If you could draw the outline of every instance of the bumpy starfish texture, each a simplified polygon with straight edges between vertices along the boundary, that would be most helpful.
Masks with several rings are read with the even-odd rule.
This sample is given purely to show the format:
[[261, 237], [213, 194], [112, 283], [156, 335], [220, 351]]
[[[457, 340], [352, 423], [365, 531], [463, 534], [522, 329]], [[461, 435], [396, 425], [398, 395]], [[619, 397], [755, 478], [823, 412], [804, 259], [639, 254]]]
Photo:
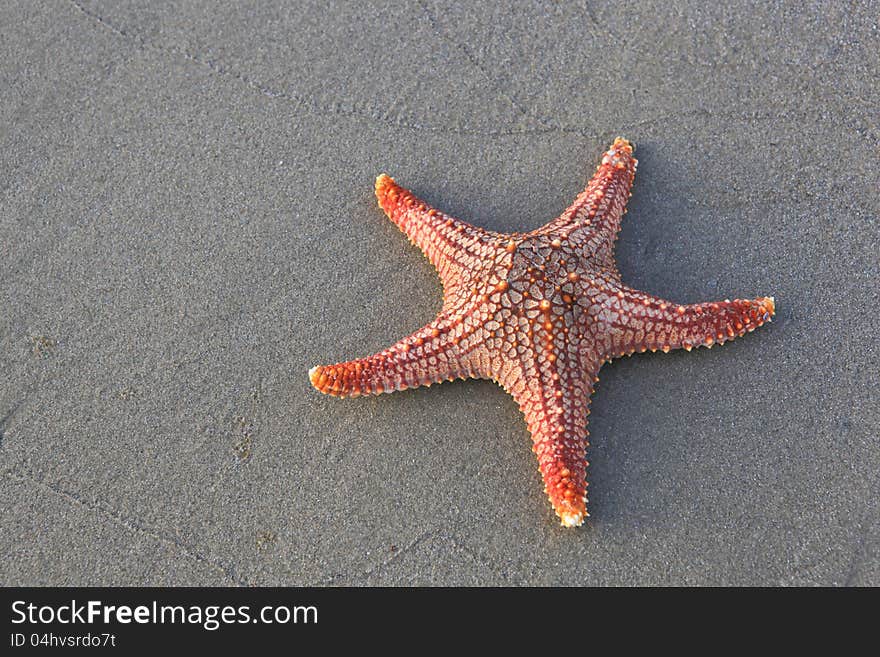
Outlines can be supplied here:
[[639, 352], [708, 346], [723, 343], [768, 322], [775, 312], [773, 297], [680, 305], [623, 285], [615, 264], [613, 250], [637, 166], [631, 143], [619, 138], [605, 154], [588, 186], [561, 216], [533, 232], [505, 234], [483, 230], [431, 208], [385, 174], [376, 180], [376, 193], [381, 209], [424, 253], [439, 273], [444, 288], [444, 304], [435, 320], [381, 352], [365, 358], [311, 369], [310, 382], [321, 392], [343, 397], [377, 394], [459, 378], [491, 379], [513, 396], [525, 416], [549, 500], [564, 526], [579, 526], [587, 514], [586, 448], [589, 444], [587, 426], [590, 398], [601, 365], [613, 358]]

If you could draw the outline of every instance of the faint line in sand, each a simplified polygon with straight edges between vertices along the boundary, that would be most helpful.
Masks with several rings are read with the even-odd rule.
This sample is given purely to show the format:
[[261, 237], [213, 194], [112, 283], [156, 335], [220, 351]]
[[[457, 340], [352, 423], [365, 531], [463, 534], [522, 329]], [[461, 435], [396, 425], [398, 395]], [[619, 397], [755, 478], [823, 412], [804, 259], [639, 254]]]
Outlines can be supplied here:
[[147, 536], [160, 543], [173, 548], [185, 556], [199, 563], [210, 567], [223, 575], [229, 580], [240, 586], [249, 586], [253, 585], [246, 577], [238, 573], [234, 566], [207, 556], [195, 548], [169, 533], [154, 529], [139, 519], [122, 514], [121, 512], [100, 500], [90, 500], [77, 492], [67, 490], [57, 484], [46, 482], [30, 474], [11, 469], [4, 471], [5, 476], [22, 483], [29, 483], [58, 496], [73, 506], [78, 506], [98, 513], [109, 518], [133, 533]]

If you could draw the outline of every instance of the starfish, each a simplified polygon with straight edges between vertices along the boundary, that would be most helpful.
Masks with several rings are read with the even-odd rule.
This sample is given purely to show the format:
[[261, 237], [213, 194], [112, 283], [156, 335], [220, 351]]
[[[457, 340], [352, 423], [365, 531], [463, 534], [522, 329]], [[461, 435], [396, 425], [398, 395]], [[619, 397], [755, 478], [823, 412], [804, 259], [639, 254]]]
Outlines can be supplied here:
[[637, 167], [631, 143], [619, 137], [605, 154], [586, 188], [559, 217], [532, 232], [504, 234], [481, 229], [435, 210], [383, 174], [376, 179], [375, 191], [380, 207], [434, 265], [442, 281], [445, 301], [436, 319], [381, 352], [365, 358], [312, 368], [309, 373], [312, 385], [323, 393], [344, 397], [378, 394], [460, 378], [492, 379], [514, 397], [525, 417], [549, 499], [563, 526], [580, 526], [587, 514], [586, 448], [589, 444], [587, 426], [590, 399], [600, 366], [614, 358], [639, 352], [713, 346], [749, 332], [768, 321], [776, 313], [773, 297], [680, 305], [624, 285], [615, 264], [614, 247]]

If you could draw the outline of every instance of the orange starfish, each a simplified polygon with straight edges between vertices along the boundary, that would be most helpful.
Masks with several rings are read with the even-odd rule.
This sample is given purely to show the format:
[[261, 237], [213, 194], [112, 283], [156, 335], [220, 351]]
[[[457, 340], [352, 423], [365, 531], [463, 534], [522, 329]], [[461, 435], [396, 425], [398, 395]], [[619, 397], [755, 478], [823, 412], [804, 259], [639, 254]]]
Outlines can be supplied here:
[[714, 345], [747, 333], [771, 318], [775, 311], [773, 297], [680, 305], [623, 285], [615, 264], [613, 250], [637, 166], [631, 143], [618, 138], [606, 153], [587, 187], [561, 216], [529, 234], [502, 234], [475, 227], [431, 208], [385, 174], [376, 179], [378, 204], [438, 270], [444, 289], [444, 303], [438, 318], [380, 353], [361, 359], [311, 369], [310, 382], [320, 391], [345, 398], [387, 392], [459, 378], [491, 379], [499, 384], [516, 399], [526, 419], [549, 499], [564, 526], [579, 526], [587, 514], [586, 447], [590, 396], [601, 365], [613, 358], [640, 352]]

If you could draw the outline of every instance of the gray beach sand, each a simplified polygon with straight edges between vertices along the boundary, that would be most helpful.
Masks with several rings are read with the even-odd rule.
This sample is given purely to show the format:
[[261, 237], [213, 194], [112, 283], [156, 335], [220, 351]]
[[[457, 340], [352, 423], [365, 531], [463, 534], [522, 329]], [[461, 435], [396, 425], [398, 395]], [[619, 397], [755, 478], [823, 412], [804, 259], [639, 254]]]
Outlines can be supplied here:
[[[880, 585], [878, 354], [880, 38], [877, 3], [730, 4], [723, 10], [666, 2], [519, 5], [502, 9], [427, 2], [402, 7], [359, 3], [176, 5], [136, 2], [19, 0], [0, 4], [0, 558], [0, 584], [486, 585], [813, 584]], [[512, 399], [490, 382], [468, 381], [354, 401], [324, 397], [309, 387], [308, 368], [375, 352], [427, 322], [441, 307], [440, 283], [427, 261], [375, 206], [373, 180], [386, 171], [435, 206], [493, 231], [528, 231], [554, 217], [575, 197], [615, 135], [636, 141], [639, 172], [617, 251], [625, 282], [680, 302], [774, 295], [778, 314], [773, 324], [721, 348], [634, 357], [605, 366], [591, 409], [590, 521], [578, 531], [560, 527], [544, 494], [524, 422]]]

